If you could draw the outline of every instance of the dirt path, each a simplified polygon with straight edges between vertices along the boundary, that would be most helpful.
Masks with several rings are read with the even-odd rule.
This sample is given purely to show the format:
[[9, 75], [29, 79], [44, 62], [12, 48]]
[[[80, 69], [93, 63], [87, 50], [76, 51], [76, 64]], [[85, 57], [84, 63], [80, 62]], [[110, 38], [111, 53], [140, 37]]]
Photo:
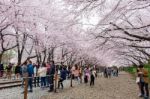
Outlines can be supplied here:
[[88, 85], [82, 84], [80, 84], [72, 88], [64, 89], [63, 91], [61, 90], [57, 93], [51, 93], [47, 95], [41, 97], [41, 99], [139, 99], [137, 95], [138, 95], [138, 90], [137, 86], [135, 82], [131, 77], [130, 75], [124, 72], [120, 72], [122, 73], [117, 78], [115, 77], [108, 79], [101, 77], [97, 78], [96, 81], [96, 82], [94, 87], [90, 87], [88, 83]]

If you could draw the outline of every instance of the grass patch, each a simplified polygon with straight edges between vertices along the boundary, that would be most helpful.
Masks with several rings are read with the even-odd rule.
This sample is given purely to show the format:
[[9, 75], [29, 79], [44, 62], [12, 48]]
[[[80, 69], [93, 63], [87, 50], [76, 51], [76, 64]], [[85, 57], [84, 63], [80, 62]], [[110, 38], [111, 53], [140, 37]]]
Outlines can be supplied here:
[[[136, 71], [136, 67], [134, 66], [130, 66], [132, 67], [125, 67], [124, 70], [125, 71], [129, 73], [134, 75], [135, 77]], [[144, 68], [148, 70], [149, 74], [148, 75], [150, 80], [150, 64], [146, 64], [145, 63]]]

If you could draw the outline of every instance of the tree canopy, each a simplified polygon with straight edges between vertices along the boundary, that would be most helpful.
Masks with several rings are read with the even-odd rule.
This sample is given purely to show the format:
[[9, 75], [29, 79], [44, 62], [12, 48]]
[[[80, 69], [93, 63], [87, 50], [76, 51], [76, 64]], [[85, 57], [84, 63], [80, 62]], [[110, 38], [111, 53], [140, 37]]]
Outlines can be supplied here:
[[86, 63], [90, 63], [101, 66], [121, 66], [138, 65], [142, 63], [147, 63], [150, 59], [150, 51], [149, 53], [150, 45], [150, 19], [149, 21], [150, 13], [150, 0], [1, 0], [0, 5], [0, 62], [4, 62], [2, 60], [7, 52], [12, 50], [16, 52], [17, 61], [15, 62], [19, 65], [27, 59], [33, 58], [37, 62], [46, 62], [52, 60], [54, 60], [59, 63], [62, 62], [68, 65], [72, 65], [81, 62]]

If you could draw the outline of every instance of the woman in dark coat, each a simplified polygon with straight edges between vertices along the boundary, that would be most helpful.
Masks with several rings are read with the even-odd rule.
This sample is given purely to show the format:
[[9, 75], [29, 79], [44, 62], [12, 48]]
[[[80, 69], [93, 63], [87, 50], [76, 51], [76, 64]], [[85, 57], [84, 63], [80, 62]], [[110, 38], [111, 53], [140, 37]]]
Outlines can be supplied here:
[[21, 72], [21, 67], [17, 65], [15, 69], [16, 80], [17, 78], [18, 80]]

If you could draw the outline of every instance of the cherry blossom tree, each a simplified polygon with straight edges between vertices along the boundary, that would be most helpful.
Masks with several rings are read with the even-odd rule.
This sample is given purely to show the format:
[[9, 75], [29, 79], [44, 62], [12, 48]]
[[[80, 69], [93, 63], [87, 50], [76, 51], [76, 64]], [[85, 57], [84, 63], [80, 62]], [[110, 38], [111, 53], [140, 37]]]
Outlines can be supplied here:
[[[112, 49], [114, 53], [109, 57], [115, 56], [113, 60], [116, 59], [117, 53], [119, 58], [122, 57], [121, 59], [121, 60], [125, 60], [123, 57], [125, 56], [124, 55], [129, 58], [132, 58], [128, 56], [130, 56], [136, 59], [132, 62], [136, 61], [137, 55], [138, 57], [138, 62], [146, 62], [142, 60], [144, 59], [149, 60], [149, 56], [148, 58], [149, 52], [149, 20], [147, 20], [149, 16], [149, 14], [148, 16], [150, 5], [149, 7], [150, 2], [147, 0], [111, 0], [113, 1], [107, 0], [64, 0], [70, 5], [72, 9], [70, 9], [76, 13], [73, 14], [76, 14], [76, 18], [87, 18], [89, 21], [92, 17], [96, 16], [95, 19], [97, 23], [95, 24], [91, 24], [90, 21], [88, 23], [84, 24], [82, 21], [82, 25], [89, 25], [87, 31], [88, 33], [93, 35], [93, 39], [95, 39], [95, 42], [96, 48], [101, 48], [101, 50], [109, 50], [105, 53], [108, 53], [110, 49], [111, 51]], [[124, 50], [129, 50], [127, 49], [131, 49], [136, 52], [133, 56], [133, 54], [134, 53], [130, 52], [130, 55], [128, 55], [128, 52], [124, 52]], [[119, 51], [118, 50], [125, 54], [122, 55], [124, 56], [120, 56], [118, 55], [120, 54], [115, 51]], [[137, 54], [142, 53], [142, 56]], [[96, 17], [98, 16], [99, 18]]]

